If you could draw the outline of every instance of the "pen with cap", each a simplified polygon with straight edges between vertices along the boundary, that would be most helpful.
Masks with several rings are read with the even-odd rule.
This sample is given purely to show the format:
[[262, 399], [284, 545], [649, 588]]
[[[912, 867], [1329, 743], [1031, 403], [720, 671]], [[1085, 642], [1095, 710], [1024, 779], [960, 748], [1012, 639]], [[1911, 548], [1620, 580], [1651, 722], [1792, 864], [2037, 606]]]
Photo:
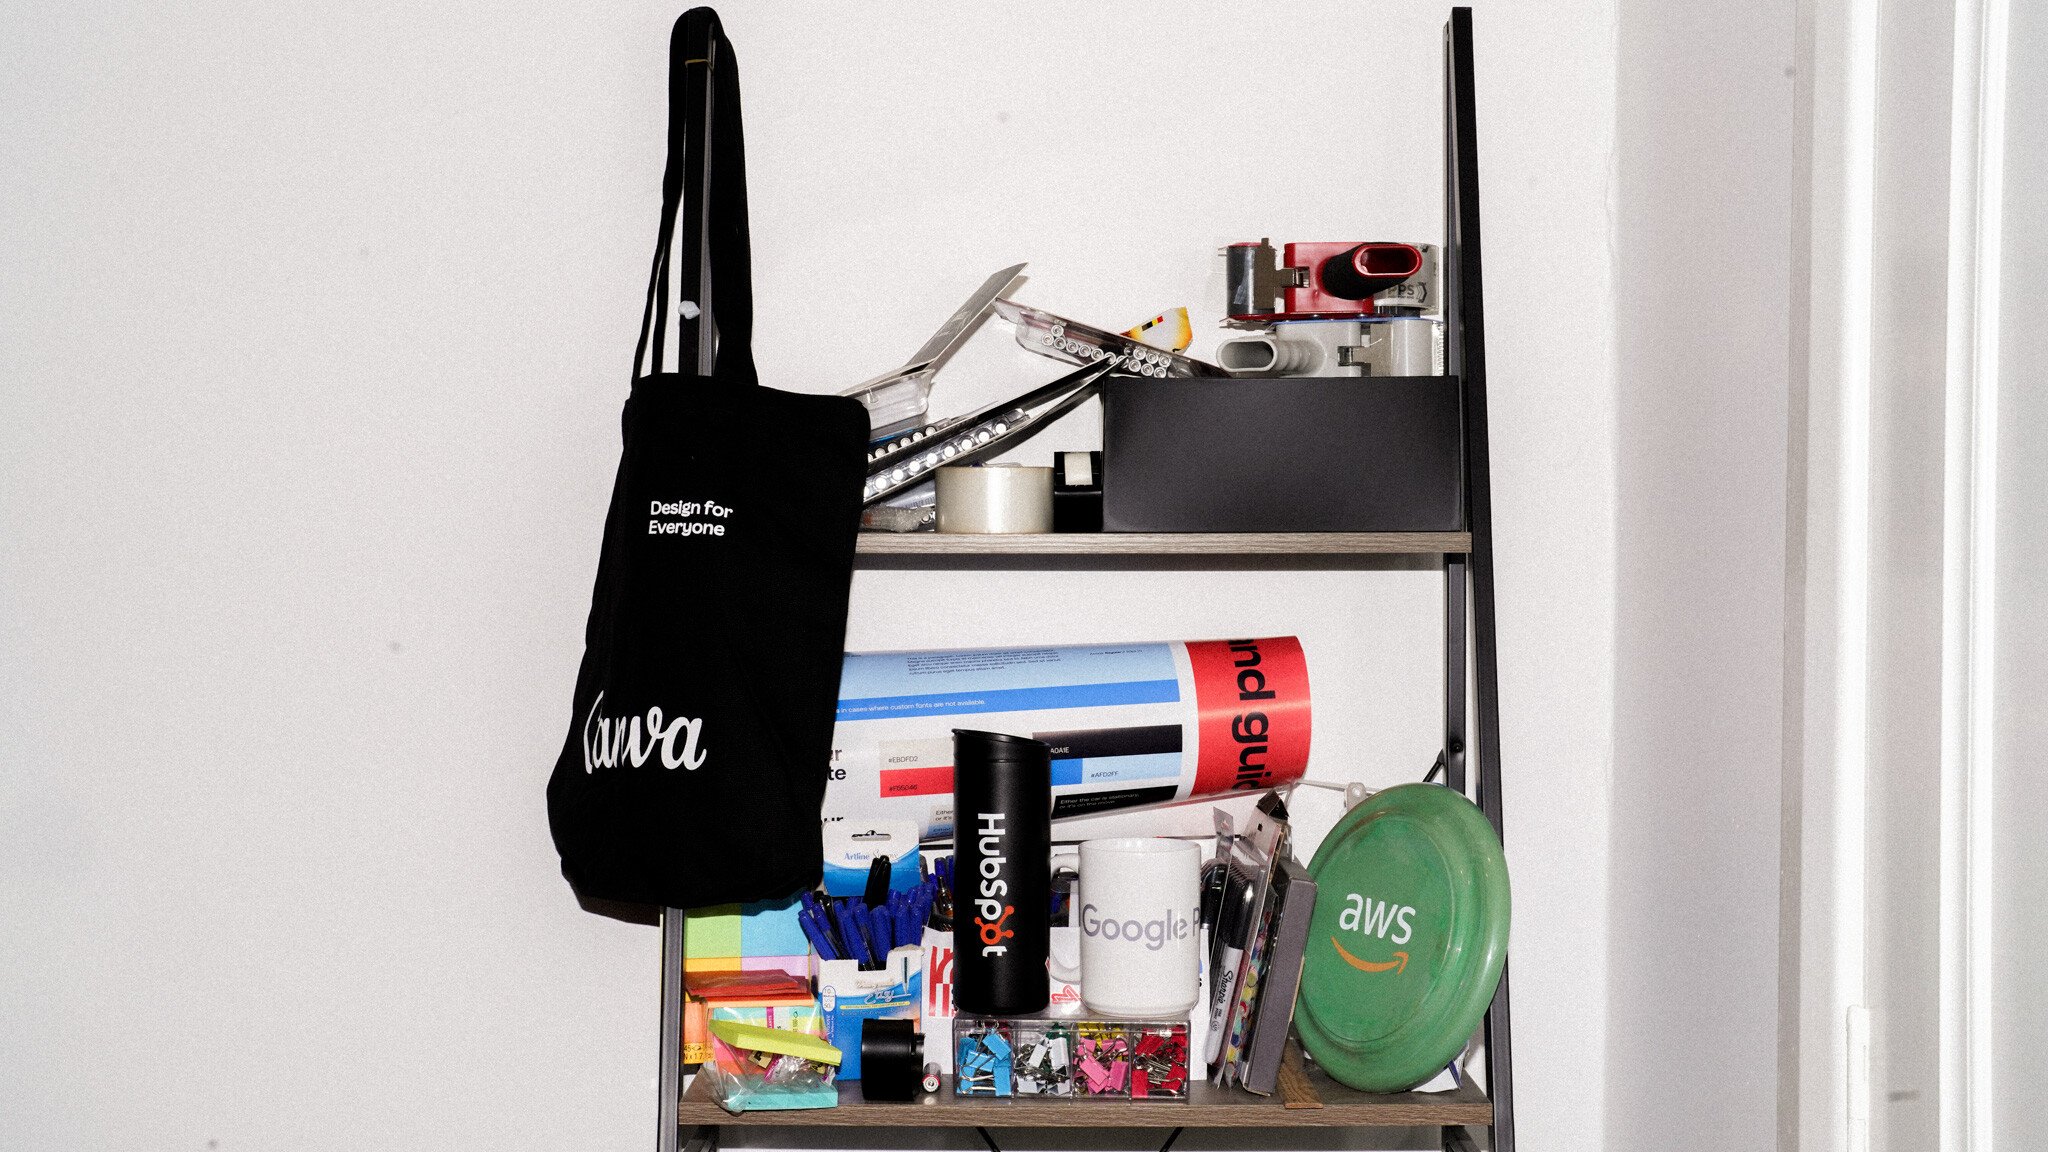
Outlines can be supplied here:
[[851, 901], [834, 901], [830, 906], [833, 917], [838, 926], [841, 939], [846, 947], [848, 956], [864, 967], [871, 965], [874, 959], [865, 934], [857, 920], [858, 912], [856, 907]]
[[921, 934], [922, 923], [921, 908], [924, 898], [925, 889], [922, 885], [913, 892], [904, 894], [895, 911], [893, 928], [896, 941], [899, 946], [916, 942]]
[[799, 911], [798, 924], [813, 949], [822, 960], [830, 960], [839, 959], [836, 948], [832, 944], [828, 936], [820, 930], [810, 916]]
[[1257, 895], [1252, 881], [1241, 866], [1226, 858], [1210, 861], [1204, 868], [1200, 920], [1212, 929], [1209, 963], [1211, 975], [1210, 1026], [1202, 1059], [1212, 1064], [1222, 1055], [1229, 1010], [1237, 995], [1242, 957], [1253, 933], [1253, 902]]
[[810, 892], [800, 894], [799, 922], [806, 927], [806, 934], [823, 959], [846, 959], [852, 956], [841, 935], [835, 931], [832, 920]]
[[883, 968], [892, 949], [919, 944], [935, 914], [941, 919], [950, 919], [950, 901], [936, 879], [928, 878], [911, 889], [878, 893], [879, 901], [871, 905], [866, 897], [820, 897], [808, 892], [799, 895], [798, 922], [813, 949], [825, 960], [853, 959], [866, 971]]
[[885, 855], [880, 855], [872, 859], [863, 895], [866, 906], [872, 908], [884, 904], [893, 893], [890, 886], [891, 878], [891, 858]]
[[954, 904], [954, 896], [951, 882], [952, 868], [952, 857], [945, 857], [936, 861], [933, 866], [935, 881], [930, 887], [924, 919], [927, 926], [951, 933]]
[[858, 901], [849, 900], [846, 905], [848, 915], [861, 939], [861, 946], [864, 953], [866, 967], [879, 968], [886, 953], [886, 940], [880, 936], [872, 910]]

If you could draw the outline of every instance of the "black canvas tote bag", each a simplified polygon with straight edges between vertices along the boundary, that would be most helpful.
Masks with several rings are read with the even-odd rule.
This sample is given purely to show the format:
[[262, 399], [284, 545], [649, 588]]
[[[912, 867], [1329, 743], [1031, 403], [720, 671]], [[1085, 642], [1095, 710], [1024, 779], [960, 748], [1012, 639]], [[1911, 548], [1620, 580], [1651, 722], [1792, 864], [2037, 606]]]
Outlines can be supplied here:
[[[786, 896], [821, 879], [821, 815], [831, 745], [869, 422], [855, 399], [762, 388], [752, 360], [750, 256], [737, 67], [714, 12], [695, 8], [678, 20], [671, 45], [670, 134], [661, 226], [633, 381], [622, 419], [623, 447], [607, 519], [569, 730], [548, 786], [549, 823], [565, 876], [583, 901], [686, 907]], [[671, 240], [682, 231], [682, 346], [716, 340], [710, 373], [662, 370], [669, 323]]]

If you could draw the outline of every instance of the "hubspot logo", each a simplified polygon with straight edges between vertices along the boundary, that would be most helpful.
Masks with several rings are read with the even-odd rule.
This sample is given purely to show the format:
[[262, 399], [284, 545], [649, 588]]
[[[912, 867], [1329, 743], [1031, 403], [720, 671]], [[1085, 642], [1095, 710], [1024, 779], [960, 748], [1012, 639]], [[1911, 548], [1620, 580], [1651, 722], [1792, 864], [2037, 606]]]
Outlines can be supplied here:
[[1003, 927], [1004, 923], [1014, 911], [1014, 906], [1004, 905], [1001, 913], [992, 923], [977, 916], [975, 922], [979, 927], [980, 938], [985, 945], [999, 945], [1001, 941], [1014, 935], [1013, 930]]

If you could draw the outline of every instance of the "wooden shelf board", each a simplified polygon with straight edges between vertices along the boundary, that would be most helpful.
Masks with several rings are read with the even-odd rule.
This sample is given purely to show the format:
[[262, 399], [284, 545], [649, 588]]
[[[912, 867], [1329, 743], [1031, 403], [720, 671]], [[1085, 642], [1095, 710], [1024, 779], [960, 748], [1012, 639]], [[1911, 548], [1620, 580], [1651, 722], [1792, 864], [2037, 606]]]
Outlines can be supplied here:
[[944, 555], [967, 556], [1041, 555], [1240, 555], [1433, 554], [1469, 552], [1472, 543], [1469, 532], [1307, 533], [1094, 533], [994, 535], [864, 532], [858, 536], [857, 553], [871, 555]]
[[1316, 1070], [1307, 1073], [1321, 1106], [1290, 1105], [1279, 1095], [1260, 1097], [1235, 1089], [1217, 1090], [1204, 1083], [1196, 1085], [1188, 1102], [964, 1098], [953, 1097], [950, 1080], [940, 1093], [921, 1096], [910, 1102], [866, 1102], [857, 1082], [841, 1085], [841, 1105], [828, 1109], [727, 1113], [712, 1100], [708, 1082], [699, 1076], [681, 1098], [678, 1116], [681, 1126], [718, 1125], [810, 1127], [897, 1127], [1196, 1128], [1484, 1126], [1492, 1122], [1492, 1108], [1484, 1093], [1469, 1084], [1449, 1093], [1368, 1094], [1341, 1087]]

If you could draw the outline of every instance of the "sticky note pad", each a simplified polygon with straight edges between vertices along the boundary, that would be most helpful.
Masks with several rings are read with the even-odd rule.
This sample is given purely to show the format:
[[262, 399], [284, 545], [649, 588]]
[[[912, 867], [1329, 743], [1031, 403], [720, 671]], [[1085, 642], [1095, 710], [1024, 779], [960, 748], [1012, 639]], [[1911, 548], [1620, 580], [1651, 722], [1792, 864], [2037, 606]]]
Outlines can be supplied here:
[[806, 956], [811, 947], [800, 926], [798, 902], [794, 899], [743, 905], [740, 918], [741, 928], [741, 955], [748, 957]]
[[742, 967], [739, 960], [750, 957], [804, 957], [811, 951], [799, 923], [797, 900], [793, 899], [716, 906], [685, 912], [685, 962], [696, 961], [695, 968]]
[[713, 960], [742, 956], [742, 905], [730, 904], [689, 911], [685, 913], [684, 949], [686, 959]]

